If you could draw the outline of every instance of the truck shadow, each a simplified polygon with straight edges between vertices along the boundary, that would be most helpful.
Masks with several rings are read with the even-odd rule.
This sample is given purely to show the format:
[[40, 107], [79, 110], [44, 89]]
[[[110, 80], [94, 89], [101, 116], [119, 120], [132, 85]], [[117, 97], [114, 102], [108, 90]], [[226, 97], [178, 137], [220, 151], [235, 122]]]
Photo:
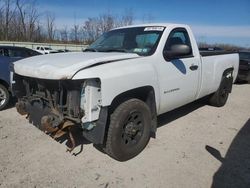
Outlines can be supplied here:
[[158, 115], [157, 126], [158, 128], [163, 126], [171, 122], [188, 114], [206, 105], [207, 105], [207, 98], [203, 98], [198, 100], [181, 107], [171, 111], [163, 114], [159, 116]]
[[205, 149], [214, 157], [222, 163], [221, 167], [218, 170], [214, 175], [213, 178], [212, 188], [235, 188], [235, 187], [239, 188], [243, 188], [250, 187], [250, 118], [241, 129], [235, 137], [230, 146], [224, 158], [223, 158], [218, 150], [210, 146], [205, 146]]
[[250, 80], [249, 82], [247, 81], [241, 80], [243, 81], [235, 80], [237, 81], [233, 84], [239, 85], [243, 85], [250, 84]]

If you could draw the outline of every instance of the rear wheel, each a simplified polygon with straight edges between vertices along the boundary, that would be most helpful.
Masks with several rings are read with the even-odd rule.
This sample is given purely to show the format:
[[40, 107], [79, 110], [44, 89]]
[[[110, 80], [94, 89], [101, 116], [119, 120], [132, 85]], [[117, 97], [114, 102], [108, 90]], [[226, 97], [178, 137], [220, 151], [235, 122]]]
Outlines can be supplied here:
[[111, 115], [109, 129], [107, 135], [107, 140], [105, 150], [108, 155], [115, 159], [119, 161], [125, 161], [130, 159], [134, 157], [140, 153], [144, 149], [148, 142], [150, 138], [151, 117], [151, 113], [149, 108], [146, 103], [138, 99], [131, 99], [126, 101], [118, 106]]
[[0, 85], [0, 110], [4, 109], [6, 107], [9, 102], [10, 96], [9, 92], [5, 86], [1, 84]]
[[221, 107], [225, 105], [227, 101], [230, 91], [231, 86], [232, 88], [232, 78], [228, 78], [225, 76], [223, 76], [222, 80], [219, 87], [217, 91], [213, 94], [212, 95], [209, 100], [210, 105], [218, 107]]

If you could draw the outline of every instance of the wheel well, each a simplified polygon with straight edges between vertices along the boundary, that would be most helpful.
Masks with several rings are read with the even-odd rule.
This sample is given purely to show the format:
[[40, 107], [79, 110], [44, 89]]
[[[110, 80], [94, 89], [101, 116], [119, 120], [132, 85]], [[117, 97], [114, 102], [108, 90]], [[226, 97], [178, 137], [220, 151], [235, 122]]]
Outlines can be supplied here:
[[[154, 100], [155, 98], [154, 90], [152, 86], [146, 86], [144, 87], [143, 87], [132, 89], [120, 94], [114, 98], [110, 106], [114, 110], [117, 106], [125, 101], [130, 99], [132, 98], [136, 98], [141, 100], [148, 104], [150, 108], [151, 108], [151, 104], [150, 106], [149, 104], [153, 102], [155, 103], [155, 99], [154, 101], [149, 101], [149, 99], [153, 97]], [[152, 95], [154, 96], [151, 96]]]
[[112, 102], [109, 109], [109, 113], [112, 114], [112, 113], [116, 108], [119, 105], [127, 100], [128, 100], [132, 98], [136, 98], [141, 100], [145, 102], [149, 107], [151, 111], [152, 117], [152, 127], [151, 136], [154, 137], [155, 137], [155, 133], [157, 128], [157, 116], [156, 105], [154, 88], [151, 86], [143, 86], [145, 87], [141, 87], [129, 90], [116, 96]]
[[0, 79], [0, 84], [6, 87], [7, 90], [9, 90], [9, 84], [5, 81]]
[[[223, 72], [223, 74], [221, 80], [225, 77], [226, 77], [227, 77], [227, 86], [229, 94], [230, 92], [231, 94], [233, 82], [233, 74], [234, 68], [232, 67], [227, 69]], [[226, 76], [229, 74], [231, 74], [231, 77], [228, 77]]]
[[234, 69], [232, 66], [231, 68], [227, 68], [223, 73], [223, 76], [226, 76], [228, 72], [229, 73], [233, 73]]

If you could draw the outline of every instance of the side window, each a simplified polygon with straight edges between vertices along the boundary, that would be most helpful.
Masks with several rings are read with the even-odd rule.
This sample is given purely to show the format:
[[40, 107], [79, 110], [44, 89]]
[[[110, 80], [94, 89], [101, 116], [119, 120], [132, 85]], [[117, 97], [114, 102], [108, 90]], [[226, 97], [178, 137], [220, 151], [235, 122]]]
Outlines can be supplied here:
[[8, 57], [9, 56], [8, 51], [9, 50], [3, 48], [1, 49], [0, 50], [0, 56], [4, 56]]
[[0, 56], [4, 56], [4, 49], [0, 49]]
[[171, 50], [171, 48], [173, 45], [177, 45], [182, 44], [189, 46], [191, 50], [191, 54], [187, 55], [188, 56], [192, 55], [192, 48], [189, 36], [187, 31], [185, 30], [187, 29], [181, 28], [177, 28], [179, 29], [174, 29], [170, 34], [167, 40], [166, 45], [165, 44], [164, 50]]
[[27, 49], [24, 51], [26, 51], [27, 57], [32, 56], [36, 55], [35, 54], [35, 52]]
[[14, 49], [9, 49], [9, 57], [21, 57], [21, 52]]
[[21, 57], [29, 57], [30, 56], [28, 51], [27, 51], [23, 49], [24, 50], [20, 50], [20, 53]]

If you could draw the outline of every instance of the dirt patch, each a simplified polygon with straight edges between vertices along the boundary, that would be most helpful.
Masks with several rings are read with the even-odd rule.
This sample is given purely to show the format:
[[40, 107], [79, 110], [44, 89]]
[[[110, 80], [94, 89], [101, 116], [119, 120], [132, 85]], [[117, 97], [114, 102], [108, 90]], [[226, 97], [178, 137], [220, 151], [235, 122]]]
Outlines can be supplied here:
[[[92, 144], [83, 142], [82, 152], [76, 156], [66, 152], [65, 143], [60, 144], [49, 137], [33, 126], [29, 124], [25, 118], [17, 114], [15, 109], [11, 108], [0, 112], [0, 187], [121, 187], [212, 187], [231, 187], [250, 187], [250, 171], [249, 167], [250, 149], [249, 135], [250, 117], [250, 84], [244, 84], [242, 85], [234, 85], [232, 93], [226, 106], [219, 108], [212, 107], [207, 105], [194, 103], [159, 117], [159, 127], [157, 132], [156, 139], [151, 139], [149, 144], [141, 154], [132, 160], [125, 162], [117, 162], [101, 152], [94, 148]], [[75, 150], [76, 153], [82, 149], [79, 145]]]

